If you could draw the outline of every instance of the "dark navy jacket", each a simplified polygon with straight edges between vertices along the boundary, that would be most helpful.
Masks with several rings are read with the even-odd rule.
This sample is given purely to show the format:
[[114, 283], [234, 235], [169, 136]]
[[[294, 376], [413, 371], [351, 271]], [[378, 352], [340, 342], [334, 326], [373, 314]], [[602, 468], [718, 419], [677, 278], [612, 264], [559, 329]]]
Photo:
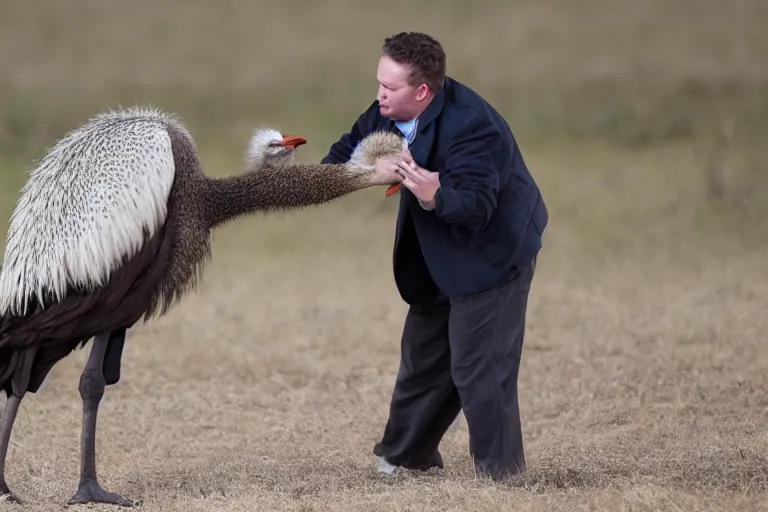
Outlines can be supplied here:
[[[418, 131], [410, 147], [413, 158], [422, 168], [439, 172], [440, 180], [435, 211], [425, 211], [407, 188], [401, 187], [393, 262], [396, 283], [403, 299], [410, 304], [433, 298], [441, 291], [449, 297], [471, 294], [487, 290], [507, 282], [536, 255], [542, 246], [542, 235], [548, 220], [548, 213], [538, 187], [528, 170], [508, 124], [499, 113], [472, 89], [451, 78], [446, 78], [445, 84], [419, 118]], [[377, 100], [356, 120], [351, 129], [332, 145], [322, 163], [342, 163], [348, 160], [354, 148], [363, 137], [375, 130], [397, 130], [394, 122], [379, 113]]]

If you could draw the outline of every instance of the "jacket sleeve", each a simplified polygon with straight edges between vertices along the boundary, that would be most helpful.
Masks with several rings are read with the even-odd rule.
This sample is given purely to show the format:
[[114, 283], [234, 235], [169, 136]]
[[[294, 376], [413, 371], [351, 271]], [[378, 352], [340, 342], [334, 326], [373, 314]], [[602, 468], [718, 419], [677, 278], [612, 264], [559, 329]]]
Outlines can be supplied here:
[[332, 144], [327, 155], [321, 161], [322, 164], [346, 163], [348, 161], [359, 142], [371, 131], [374, 121], [374, 116], [377, 112], [378, 108], [378, 102], [374, 101], [365, 112], [362, 113], [353, 124], [349, 131], [343, 134], [338, 141]]
[[440, 185], [435, 198], [435, 213], [442, 221], [462, 226], [474, 231], [484, 228], [489, 221], [496, 206], [500, 180], [496, 160], [496, 156], [502, 144], [502, 138], [493, 124], [479, 115], [468, 117], [449, 147], [446, 157], [446, 167], [440, 174]]

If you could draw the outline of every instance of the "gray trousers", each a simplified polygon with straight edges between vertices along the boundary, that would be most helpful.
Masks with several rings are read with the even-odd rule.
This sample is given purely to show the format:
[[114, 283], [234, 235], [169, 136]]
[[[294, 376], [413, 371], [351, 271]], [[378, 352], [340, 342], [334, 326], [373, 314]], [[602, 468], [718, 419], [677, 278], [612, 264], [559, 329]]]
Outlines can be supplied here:
[[535, 267], [535, 259], [509, 282], [493, 290], [458, 298], [440, 297], [429, 303], [413, 305], [408, 309], [401, 341], [401, 360], [383, 438], [374, 448], [374, 453], [392, 464], [412, 469], [425, 469], [444, 466], [438, 447], [447, 430], [462, 409], [468, 425], [470, 452], [478, 472], [496, 479], [523, 471], [526, 466], [518, 401], [518, 373], [522, 351], [528, 298]]

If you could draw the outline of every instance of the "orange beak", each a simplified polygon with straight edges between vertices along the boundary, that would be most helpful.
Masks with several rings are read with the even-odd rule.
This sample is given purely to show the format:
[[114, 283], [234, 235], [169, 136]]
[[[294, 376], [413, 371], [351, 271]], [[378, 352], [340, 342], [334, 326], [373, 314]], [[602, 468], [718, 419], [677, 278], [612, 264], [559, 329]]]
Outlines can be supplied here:
[[394, 184], [396, 185], [392, 185], [386, 190], [385, 195], [385, 197], [389, 197], [400, 191], [401, 185], [399, 184]]
[[285, 135], [282, 140], [282, 145], [292, 148], [296, 148], [296, 147], [301, 145], [306, 144], [307, 140], [305, 138], [298, 136], [293, 136]]

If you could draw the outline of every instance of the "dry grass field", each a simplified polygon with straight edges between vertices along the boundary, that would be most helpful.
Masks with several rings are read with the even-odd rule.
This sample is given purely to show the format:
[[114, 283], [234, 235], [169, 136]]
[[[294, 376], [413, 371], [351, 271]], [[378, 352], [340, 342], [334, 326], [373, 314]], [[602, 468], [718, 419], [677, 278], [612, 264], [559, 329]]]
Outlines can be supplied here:
[[[391, 2], [370, 7], [347, 0], [281, 3], [64, 0], [48, 4], [0, 0], [0, 224], [3, 234], [26, 170], [57, 138], [103, 108], [147, 101], [179, 113], [198, 140], [207, 171], [237, 173], [251, 128], [265, 123], [310, 139], [299, 151], [299, 161], [316, 161], [374, 96], [375, 66], [383, 36], [404, 29], [421, 29], [439, 36], [448, 51], [450, 73], [474, 86], [507, 114], [550, 207], [551, 219], [531, 296], [520, 386], [529, 473], [506, 484], [477, 480], [471, 471], [466, 424], [461, 420], [442, 443], [445, 471], [379, 477], [371, 450], [383, 430], [399, 357], [399, 338], [405, 311], [391, 277], [391, 254], [396, 204], [378, 189], [358, 193], [321, 208], [242, 219], [214, 233], [214, 256], [201, 287], [165, 318], [130, 332], [121, 384], [107, 390], [98, 423], [98, 469], [105, 488], [142, 501], [146, 511], [508, 511], [747, 511], [768, 510], [768, 280], [768, 154], [760, 146], [768, 133], [768, 4], [759, 0], [611, 2], [606, 0], [489, 2]], [[81, 404], [76, 385], [88, 351], [79, 351], [58, 365], [40, 393], [24, 398], [8, 456], [7, 482], [26, 502], [24, 510], [61, 510], [77, 486]]]

